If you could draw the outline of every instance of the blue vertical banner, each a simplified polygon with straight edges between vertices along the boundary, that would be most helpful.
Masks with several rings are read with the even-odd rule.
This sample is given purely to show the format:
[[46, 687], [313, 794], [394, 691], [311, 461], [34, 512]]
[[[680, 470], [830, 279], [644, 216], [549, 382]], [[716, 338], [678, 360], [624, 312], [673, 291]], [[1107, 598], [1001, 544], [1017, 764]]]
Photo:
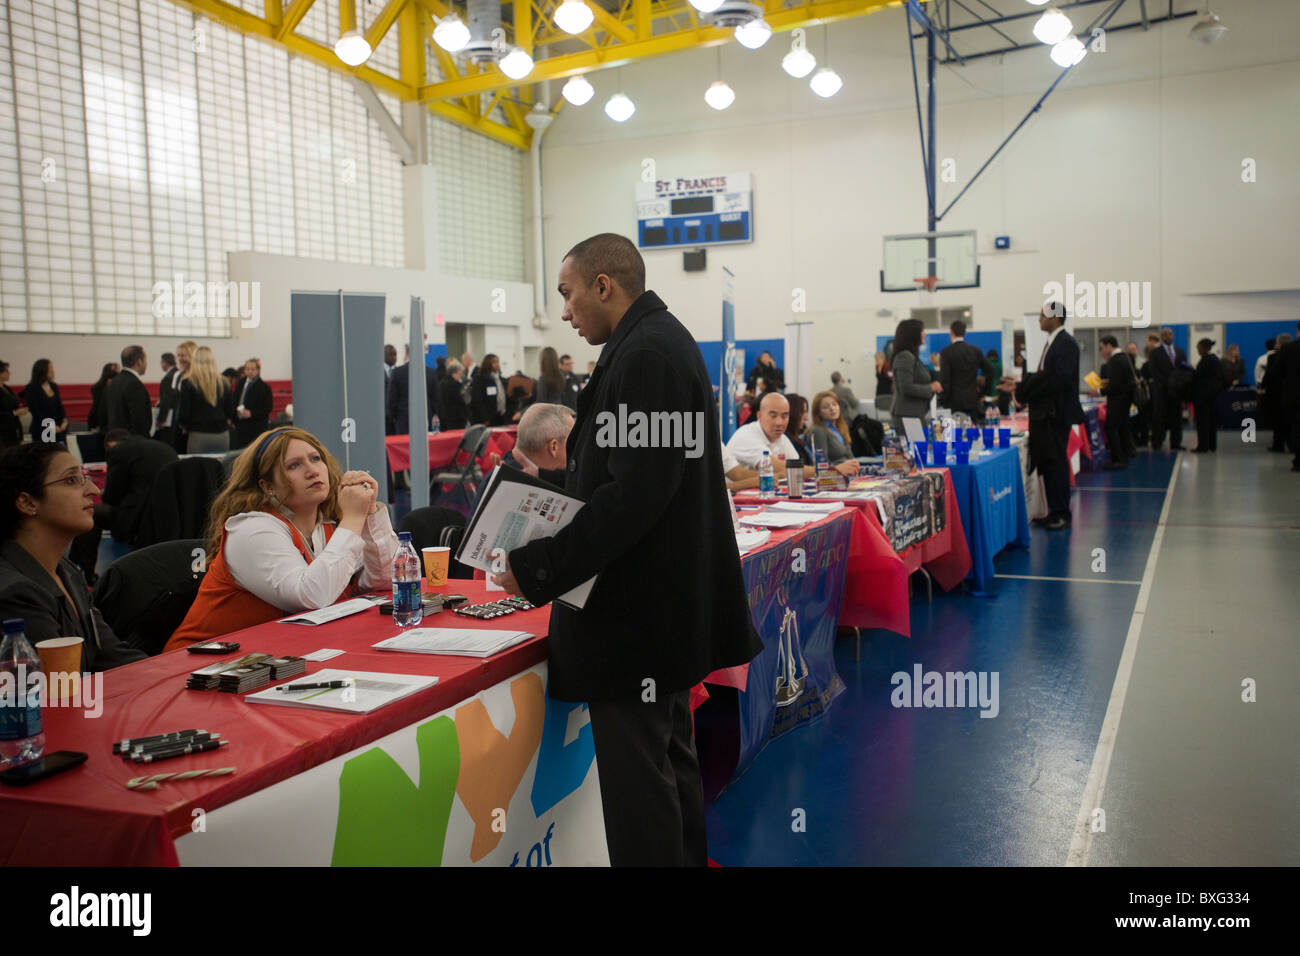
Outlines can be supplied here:
[[735, 379], [737, 355], [736, 349], [734, 288], [734, 273], [723, 267], [722, 335], [722, 366], [720, 378], [721, 434], [723, 443], [727, 442], [737, 428]]

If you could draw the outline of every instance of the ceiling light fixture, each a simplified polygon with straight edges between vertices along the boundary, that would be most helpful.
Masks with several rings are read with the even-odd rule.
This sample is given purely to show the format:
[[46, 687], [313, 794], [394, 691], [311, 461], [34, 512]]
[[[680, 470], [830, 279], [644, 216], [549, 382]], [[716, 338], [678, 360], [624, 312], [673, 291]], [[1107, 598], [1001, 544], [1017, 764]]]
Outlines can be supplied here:
[[572, 35], [578, 35], [586, 31], [593, 21], [594, 13], [583, 0], [565, 0], [557, 8], [553, 16], [556, 26], [565, 32]]
[[717, 80], [710, 85], [704, 97], [708, 105], [714, 109], [720, 111], [727, 109], [735, 101], [735, 94], [731, 87], [723, 80]]
[[760, 48], [770, 39], [772, 32], [770, 25], [760, 17], [749, 21], [737, 27], [734, 32], [735, 39], [744, 47], [751, 50]]
[[691, 6], [701, 13], [711, 13], [719, 8], [723, 4], [724, 0], [690, 0]]
[[[828, 98], [834, 95], [841, 89], [843, 84], [841, 79], [835, 71], [826, 65], [815, 74], [810, 82], [810, 86], [814, 93], [823, 98]], [[824, 42], [823, 57], [825, 62], [829, 64], [828, 42], [828, 28], [824, 28], [823, 38]]]
[[434, 42], [443, 50], [450, 53], [456, 53], [462, 50], [468, 43], [470, 39], [470, 31], [463, 21], [454, 13], [438, 21], [433, 33]]
[[795, 78], [801, 78], [808, 75], [816, 65], [816, 58], [807, 51], [805, 44], [805, 34], [803, 28], [797, 28], [792, 31], [791, 51], [783, 57], [782, 68], [791, 76]]
[[372, 49], [362, 33], [358, 30], [352, 29], [342, 34], [336, 43], [334, 49], [336, 56], [347, 65], [354, 67], [365, 63], [372, 54]]
[[616, 122], [624, 122], [632, 116], [635, 111], [635, 106], [631, 99], [621, 92], [612, 96], [605, 105], [604, 110], [607, 116]]
[[567, 102], [574, 106], [582, 106], [591, 100], [594, 95], [594, 87], [584, 76], [579, 75], [571, 78], [567, 81], [561, 91], [562, 95]]
[[1081, 61], [1087, 54], [1086, 46], [1078, 39], [1071, 36], [1059, 42], [1052, 47], [1050, 55], [1054, 63], [1063, 68], [1072, 67]]
[[1041, 42], [1050, 46], [1054, 45], [1067, 37], [1071, 32], [1073, 28], [1071, 21], [1066, 15], [1053, 6], [1047, 10], [1037, 21], [1033, 28], [1033, 34]]
[[1228, 30], [1217, 15], [1211, 12], [1207, 8], [1206, 12], [1191, 29], [1188, 37], [1204, 45], [1212, 44], [1222, 37]]
[[498, 65], [502, 72], [509, 78], [513, 80], [520, 80], [526, 77], [532, 71], [534, 64], [532, 57], [520, 47], [515, 46], [501, 59]]

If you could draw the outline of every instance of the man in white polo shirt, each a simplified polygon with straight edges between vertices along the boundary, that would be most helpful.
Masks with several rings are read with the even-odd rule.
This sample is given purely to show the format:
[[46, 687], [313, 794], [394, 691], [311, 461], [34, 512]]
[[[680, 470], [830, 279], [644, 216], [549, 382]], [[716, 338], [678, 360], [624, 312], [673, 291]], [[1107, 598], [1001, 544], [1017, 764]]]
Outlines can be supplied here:
[[785, 460], [798, 460], [799, 455], [785, 433], [789, 418], [789, 404], [786, 398], [775, 390], [766, 394], [760, 403], [757, 419], [740, 427], [726, 444], [725, 449], [744, 468], [757, 470], [763, 451], [769, 451], [775, 476], [784, 475]]

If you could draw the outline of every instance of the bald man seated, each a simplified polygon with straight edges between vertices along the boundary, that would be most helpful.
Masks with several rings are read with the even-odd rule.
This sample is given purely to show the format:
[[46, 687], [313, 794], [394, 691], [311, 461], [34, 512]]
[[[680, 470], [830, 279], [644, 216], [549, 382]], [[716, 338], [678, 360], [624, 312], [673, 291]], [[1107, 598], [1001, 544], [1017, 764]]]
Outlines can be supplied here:
[[756, 419], [740, 427], [726, 444], [724, 458], [729, 464], [732, 460], [742, 468], [756, 473], [763, 451], [770, 452], [774, 474], [779, 476], [784, 474], [786, 460], [799, 461], [799, 454], [785, 433], [789, 418], [789, 403], [784, 396], [776, 392], [767, 392], [761, 401]]

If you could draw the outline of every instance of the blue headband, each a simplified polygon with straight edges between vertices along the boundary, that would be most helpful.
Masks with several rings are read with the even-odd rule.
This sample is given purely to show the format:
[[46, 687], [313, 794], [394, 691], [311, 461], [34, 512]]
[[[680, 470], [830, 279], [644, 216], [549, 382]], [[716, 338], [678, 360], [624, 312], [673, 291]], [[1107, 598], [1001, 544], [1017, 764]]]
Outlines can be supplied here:
[[284, 426], [268, 431], [264, 436], [255, 454], [254, 463], [254, 473], [260, 473], [260, 462], [270, 443], [276, 435], [291, 430], [292, 426]]

